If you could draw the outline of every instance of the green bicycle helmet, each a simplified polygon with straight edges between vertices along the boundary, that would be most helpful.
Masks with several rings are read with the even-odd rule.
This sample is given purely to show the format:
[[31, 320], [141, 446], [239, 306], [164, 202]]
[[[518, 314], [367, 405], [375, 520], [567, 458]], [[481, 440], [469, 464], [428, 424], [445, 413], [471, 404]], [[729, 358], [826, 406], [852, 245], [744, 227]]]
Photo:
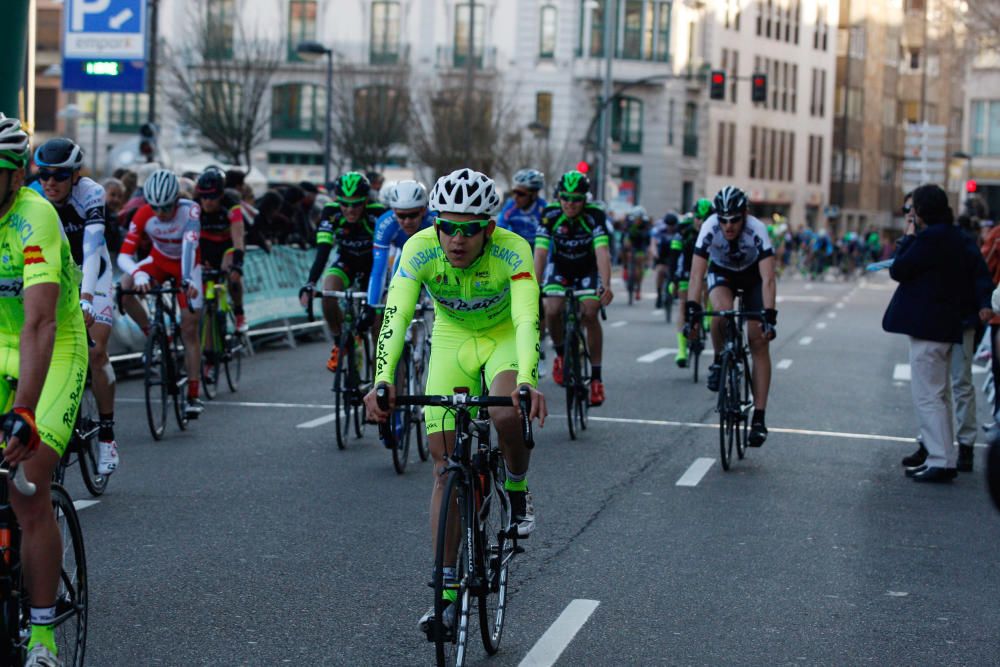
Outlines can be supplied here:
[[713, 205], [710, 199], [704, 198], [700, 198], [695, 205], [694, 212], [695, 216], [703, 220], [713, 213]]
[[557, 187], [557, 195], [566, 194], [587, 194], [590, 190], [590, 182], [588, 177], [581, 172], [573, 170], [563, 174], [560, 178]]
[[352, 171], [343, 174], [336, 179], [333, 186], [335, 196], [338, 202], [345, 203], [353, 203], [367, 199], [372, 186], [363, 173]]

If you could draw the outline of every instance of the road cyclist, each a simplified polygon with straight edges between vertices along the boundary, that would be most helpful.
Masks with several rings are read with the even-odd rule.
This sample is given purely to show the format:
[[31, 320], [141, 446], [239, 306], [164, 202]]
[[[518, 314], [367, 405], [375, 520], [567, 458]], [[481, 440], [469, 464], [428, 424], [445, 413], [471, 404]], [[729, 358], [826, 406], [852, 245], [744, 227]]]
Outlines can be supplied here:
[[248, 331], [243, 304], [243, 267], [246, 249], [243, 210], [241, 202], [225, 189], [225, 175], [218, 167], [210, 167], [202, 173], [196, 181], [194, 198], [200, 209], [200, 232], [199, 247], [201, 264], [207, 268], [227, 274], [228, 295], [236, 322], [237, 331], [242, 334]]
[[624, 277], [628, 292], [629, 304], [641, 299], [641, 288], [647, 262], [647, 252], [651, 244], [652, 226], [651, 220], [645, 209], [640, 206], [635, 206], [624, 216], [624, 228], [622, 245], [623, 255]]
[[[175, 173], [166, 169], [158, 169], [149, 176], [143, 188], [147, 204], [136, 212], [118, 256], [118, 265], [126, 273], [121, 282], [123, 290], [148, 291], [154, 283], [161, 284], [172, 278], [181, 290], [177, 298], [181, 309], [181, 328], [187, 377], [187, 394], [184, 411], [186, 419], [197, 419], [204, 410], [200, 395], [201, 344], [199, 338], [199, 321], [203, 303], [202, 272], [197, 260], [200, 231], [200, 207], [194, 201], [179, 197], [179, 183]], [[148, 314], [134, 296], [129, 295], [122, 298], [123, 307], [147, 335], [150, 326]], [[150, 254], [138, 262], [133, 255], [146, 237], [151, 241]]]
[[8, 486], [10, 502], [21, 530], [20, 553], [25, 587], [30, 601], [30, 633], [24, 665], [28, 667], [52, 667], [60, 665], [54, 630], [57, 596], [60, 585], [63, 553], [49, 482], [70, 438], [86, 378], [88, 358], [87, 334], [80, 302], [80, 272], [56, 210], [33, 190], [23, 187], [29, 155], [28, 138], [18, 119], [0, 116], [0, 242], [5, 256], [0, 268], [0, 375], [18, 379], [15, 393], [7, 382], [0, 382], [0, 402], [7, 411], [0, 419], [6, 464], [17, 467], [35, 487], [35, 492], [28, 496], [17, 483]]
[[[743, 310], [765, 312], [764, 321], [752, 321], [748, 323], [749, 344], [753, 363], [752, 378], [754, 408], [748, 440], [749, 446], [760, 447], [767, 438], [765, 415], [771, 376], [770, 342], [776, 335], [776, 285], [774, 252], [764, 224], [748, 213], [749, 199], [743, 191], [733, 186], [726, 186], [716, 194], [713, 203], [714, 213], [703, 223], [695, 244], [688, 298], [686, 303], [687, 319], [695, 327], [701, 326], [702, 281], [707, 278], [708, 296], [714, 311], [733, 310], [737, 291], [743, 294]], [[710, 326], [715, 358], [709, 369], [708, 389], [718, 392], [721, 372], [719, 361], [724, 345], [723, 318], [713, 318]]]
[[[498, 228], [493, 219], [501, 204], [492, 178], [465, 167], [438, 179], [431, 191], [429, 206], [438, 213], [433, 227], [416, 233], [404, 246], [398, 269], [390, 284], [384, 320], [376, 348], [376, 385], [364, 399], [370, 419], [385, 423], [395, 405], [394, 369], [404, 346], [404, 336], [423, 286], [436, 304], [426, 391], [430, 395], [454, 394], [459, 387], [479, 395], [483, 380], [491, 396], [510, 396], [516, 406], [520, 389], [526, 389], [531, 397], [530, 418], [544, 422], [546, 411], [544, 395], [537, 391], [538, 325], [538, 292], [527, 241], [512, 232]], [[505, 489], [510, 498], [512, 527], [521, 540], [534, 532], [535, 515], [527, 478], [530, 458], [516, 407], [490, 409], [505, 463]], [[448, 463], [455, 446], [455, 416], [443, 407], [425, 407], [426, 429], [434, 462], [434, 484], [431, 499], [431, 538], [435, 540]], [[419, 626], [432, 640], [437, 620], [434, 607], [421, 618]], [[387, 387], [390, 399], [388, 409], [379, 407], [376, 390]], [[442, 622], [447, 625], [454, 615], [445, 610]], [[455, 590], [449, 589], [443, 595], [454, 603]], [[454, 579], [454, 563], [443, 563]]]
[[54, 138], [36, 148], [34, 156], [44, 196], [55, 208], [69, 243], [73, 260], [82, 271], [80, 303], [88, 333], [94, 344], [89, 349], [89, 365], [93, 392], [98, 408], [98, 474], [110, 476], [120, 464], [114, 429], [115, 374], [108, 355], [108, 345], [114, 320], [112, 269], [111, 259], [105, 238], [105, 191], [101, 185], [79, 173], [83, 164], [83, 150], [68, 138]]
[[[678, 233], [671, 246], [675, 265], [674, 275], [677, 282], [678, 299], [682, 305], [687, 301], [695, 244], [703, 221], [712, 213], [712, 204], [710, 200], [701, 197], [696, 203], [692, 213], [683, 217], [679, 222]], [[682, 307], [679, 312], [677, 336], [678, 350], [675, 361], [679, 368], [686, 368], [688, 364], [688, 343], [686, 309]]]
[[586, 200], [591, 185], [585, 174], [574, 170], [561, 175], [557, 188], [558, 204], [546, 207], [538, 232], [534, 255], [534, 268], [543, 292], [546, 323], [556, 355], [553, 361], [552, 379], [561, 386], [563, 382], [564, 351], [563, 330], [563, 294], [568, 286], [576, 291], [597, 290], [597, 294], [581, 297], [581, 323], [586, 331], [591, 363], [590, 406], [600, 406], [606, 399], [602, 376], [603, 332], [598, 315], [601, 307], [611, 303], [613, 296], [610, 286], [611, 274], [611, 259], [604, 210]]
[[670, 211], [659, 221], [654, 224], [651, 233], [651, 240], [649, 252], [656, 268], [656, 298], [655, 309], [670, 307], [669, 300], [674, 295], [671, 291], [676, 282], [674, 278], [675, 265], [671, 260], [673, 256], [672, 248], [674, 242], [678, 237], [678, 229], [679, 217]]

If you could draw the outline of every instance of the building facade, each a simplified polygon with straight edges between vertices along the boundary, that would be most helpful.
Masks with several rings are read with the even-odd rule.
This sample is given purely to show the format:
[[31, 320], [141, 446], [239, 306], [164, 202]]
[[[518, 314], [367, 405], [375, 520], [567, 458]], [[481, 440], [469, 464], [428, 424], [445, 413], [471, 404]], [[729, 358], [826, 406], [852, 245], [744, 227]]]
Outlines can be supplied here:
[[1000, 220], [1000, 51], [991, 49], [978, 52], [970, 59], [965, 81], [965, 116], [968, 120], [963, 152], [967, 157], [957, 174], [959, 182], [974, 180], [977, 188], [976, 196], [984, 203], [987, 219]]

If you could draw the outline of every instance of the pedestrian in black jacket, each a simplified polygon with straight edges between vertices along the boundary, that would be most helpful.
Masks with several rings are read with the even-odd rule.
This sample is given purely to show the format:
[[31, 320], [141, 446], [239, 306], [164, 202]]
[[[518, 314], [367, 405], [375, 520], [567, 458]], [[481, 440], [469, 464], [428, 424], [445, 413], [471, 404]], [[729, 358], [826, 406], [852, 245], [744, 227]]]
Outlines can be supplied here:
[[954, 428], [950, 391], [950, 371], [953, 345], [962, 343], [965, 324], [976, 289], [967, 239], [954, 224], [954, 217], [945, 192], [937, 185], [923, 185], [912, 193], [913, 218], [898, 243], [894, 262], [890, 269], [890, 276], [899, 283], [883, 319], [883, 327], [887, 332], [904, 334], [910, 337], [911, 390], [927, 457], [921, 465], [908, 468], [906, 473], [917, 481], [943, 482], [952, 480], [956, 475], [957, 449], [954, 444]]

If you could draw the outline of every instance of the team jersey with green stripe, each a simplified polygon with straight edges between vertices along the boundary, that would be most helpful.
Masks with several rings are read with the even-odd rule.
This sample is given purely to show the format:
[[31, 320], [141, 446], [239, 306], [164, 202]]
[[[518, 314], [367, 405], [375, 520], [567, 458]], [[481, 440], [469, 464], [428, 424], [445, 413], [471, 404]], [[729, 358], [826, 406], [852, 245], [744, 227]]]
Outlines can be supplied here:
[[24, 290], [36, 284], [55, 283], [60, 284], [60, 293], [57, 304], [57, 340], [66, 337], [85, 336], [83, 317], [79, 306], [81, 273], [72, 257], [70, 245], [56, 211], [41, 195], [29, 188], [21, 188], [10, 210], [0, 220], [0, 339], [19, 340], [24, 323]]
[[376, 350], [376, 381], [391, 382], [404, 342], [404, 335], [411, 321], [421, 287], [425, 287], [435, 303], [435, 329], [440, 326], [458, 327], [475, 335], [512, 322], [515, 330], [519, 383], [536, 384], [539, 346], [539, 327], [538, 310], [539, 288], [534, 272], [530, 245], [521, 237], [511, 231], [496, 228], [486, 244], [480, 257], [468, 267], [463, 269], [451, 266], [439, 242], [436, 229], [432, 227], [417, 232], [404, 244], [397, 271], [390, 284], [385, 311], [385, 317]]
[[552, 206], [544, 209], [534, 247], [546, 249], [549, 254], [549, 262], [554, 264], [556, 272], [568, 278], [575, 278], [593, 273], [596, 267], [596, 248], [608, 246], [609, 240], [605, 225], [605, 214], [598, 206], [587, 205], [578, 217], [570, 219], [562, 211], [560, 206]]

